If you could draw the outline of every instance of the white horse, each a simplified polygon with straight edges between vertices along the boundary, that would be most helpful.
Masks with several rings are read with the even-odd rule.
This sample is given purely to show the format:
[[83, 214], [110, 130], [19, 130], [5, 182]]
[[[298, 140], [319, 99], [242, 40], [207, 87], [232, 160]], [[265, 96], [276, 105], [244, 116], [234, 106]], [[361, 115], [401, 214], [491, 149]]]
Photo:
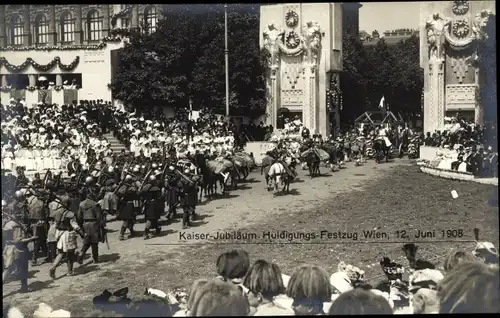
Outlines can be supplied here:
[[288, 174], [282, 163], [278, 162], [274, 162], [269, 169], [268, 174], [269, 179], [268, 188], [272, 183], [270, 182], [274, 182], [274, 186], [273, 195], [277, 195], [279, 191], [279, 184], [283, 185], [282, 191], [286, 191], [284, 190], [286, 189], [288, 193], [289, 178]]

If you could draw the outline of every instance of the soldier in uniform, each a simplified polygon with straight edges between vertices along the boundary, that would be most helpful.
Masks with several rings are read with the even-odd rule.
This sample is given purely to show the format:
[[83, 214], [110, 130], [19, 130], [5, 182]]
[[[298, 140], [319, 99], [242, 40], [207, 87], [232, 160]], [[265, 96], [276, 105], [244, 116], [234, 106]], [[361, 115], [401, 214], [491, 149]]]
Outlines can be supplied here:
[[55, 279], [56, 269], [59, 265], [65, 255], [67, 260], [68, 274], [70, 276], [74, 276], [73, 267], [75, 259], [75, 252], [77, 248], [77, 233], [84, 239], [84, 234], [77, 223], [76, 216], [69, 208], [71, 199], [67, 196], [65, 196], [60, 199], [63, 208], [56, 211], [55, 215], [53, 216], [56, 227], [56, 239], [58, 252], [59, 252], [49, 272], [51, 278]]
[[138, 200], [138, 196], [137, 189], [132, 183], [133, 177], [129, 175], [126, 175], [124, 184], [117, 190], [117, 194], [120, 199], [119, 209], [118, 216], [118, 220], [123, 221], [120, 231], [120, 235], [119, 239], [124, 241], [124, 235], [126, 230], [129, 229], [130, 233], [129, 238], [134, 236], [135, 233], [133, 227], [135, 222], [136, 216], [136, 210], [134, 205], [134, 201]]
[[[50, 260], [50, 257], [48, 254], [47, 241], [46, 243], [47, 235], [47, 225], [48, 209], [46, 203], [43, 198], [38, 196], [47, 194], [40, 190], [34, 190], [39, 194], [32, 194], [27, 200], [27, 205], [29, 216], [29, 227], [33, 235], [38, 238], [34, 243], [34, 247], [32, 255], [32, 265], [35, 266], [37, 265], [37, 255], [40, 249], [41, 249], [43, 253], [49, 257], [46, 261]], [[47, 200], [49, 198], [44, 198]]]
[[91, 248], [93, 261], [94, 263], [98, 263], [98, 243], [101, 241], [102, 231], [101, 231], [105, 221], [102, 214], [100, 205], [96, 202], [92, 191], [86, 189], [85, 194], [85, 199], [80, 203], [77, 215], [77, 220], [82, 226], [85, 235], [81, 251], [77, 257], [77, 261], [81, 264], [83, 264], [83, 258], [88, 249]]
[[[17, 268], [21, 285], [20, 292], [24, 293], [29, 291], [28, 286], [29, 254], [28, 243], [37, 238], [30, 238], [28, 227], [23, 223], [24, 213], [19, 207], [19, 205], [8, 205], [8, 211], [10, 216], [3, 218], [9, 220], [2, 226], [3, 236], [5, 246], [3, 252], [3, 263], [4, 267], [3, 272], [3, 282], [5, 282], [8, 275], [14, 271], [14, 268]], [[21, 197], [23, 194], [18, 191], [16, 193], [16, 197]]]
[[40, 177], [40, 173], [36, 172], [38, 173], [35, 173], [34, 178], [31, 183], [34, 188], [39, 188], [43, 187], [43, 182]]
[[174, 173], [175, 169], [173, 166], [169, 166], [169, 172], [167, 175], [165, 182], [166, 195], [165, 199], [168, 206], [168, 210], [167, 219], [175, 218], [176, 214], [176, 207], [178, 203], [179, 192], [182, 192], [178, 187], [179, 181], [180, 179], [178, 175]]
[[101, 200], [101, 209], [103, 213], [103, 220], [106, 220], [108, 214], [115, 215], [118, 208], [118, 198], [114, 191], [115, 191], [116, 183], [114, 179], [108, 179], [106, 182], [104, 187], [102, 187], [100, 192], [98, 196], [98, 200]]
[[163, 211], [164, 205], [164, 201], [162, 197], [161, 190], [159, 186], [155, 176], [151, 176], [148, 183], [144, 185], [142, 189], [140, 194], [145, 203], [143, 208], [144, 210], [144, 215], [146, 222], [144, 234], [144, 239], [149, 239], [150, 235], [149, 233], [151, 229], [155, 229], [156, 234], [159, 235], [161, 231], [161, 227], [159, 226], [158, 222]]
[[197, 190], [196, 183], [191, 180], [185, 180], [191, 177], [191, 172], [188, 168], [184, 172], [186, 178], [182, 178], [180, 181], [181, 185], [182, 193], [184, 197], [183, 216], [183, 228], [185, 229], [191, 226], [190, 215], [194, 221], [195, 215], [195, 207], [197, 199]]

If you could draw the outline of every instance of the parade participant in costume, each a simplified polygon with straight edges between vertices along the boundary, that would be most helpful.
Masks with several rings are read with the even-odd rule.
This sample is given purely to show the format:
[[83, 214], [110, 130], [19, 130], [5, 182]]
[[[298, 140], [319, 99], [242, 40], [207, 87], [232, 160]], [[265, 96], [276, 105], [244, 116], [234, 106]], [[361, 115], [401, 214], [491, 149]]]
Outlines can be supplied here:
[[135, 234], [133, 227], [135, 222], [136, 216], [136, 211], [134, 201], [139, 200], [138, 196], [137, 189], [133, 183], [133, 177], [130, 175], [126, 175], [124, 184], [117, 190], [117, 194], [120, 199], [119, 205], [118, 220], [123, 221], [120, 231], [120, 235], [119, 239], [124, 241], [124, 235], [127, 228], [130, 232], [129, 238], [133, 237]]
[[191, 226], [190, 215], [194, 221], [195, 215], [195, 207], [197, 199], [197, 188], [195, 183], [190, 179], [191, 175], [191, 171], [187, 168], [184, 172], [185, 176], [181, 178], [180, 182], [183, 196], [184, 196], [183, 217], [183, 230]]
[[[5, 244], [3, 252], [3, 274], [2, 279], [5, 284], [8, 275], [13, 272], [14, 268], [17, 268], [21, 285], [20, 291], [23, 293], [28, 292], [29, 250], [27, 244], [37, 238], [29, 238], [28, 227], [23, 222], [24, 215], [22, 210], [18, 209], [16, 205], [12, 205], [7, 209], [8, 213], [3, 213], [3, 219], [9, 220], [2, 226], [4, 244]], [[18, 192], [18, 196], [22, 196], [22, 194]]]
[[[27, 206], [29, 214], [29, 227], [33, 235], [38, 238], [34, 243], [34, 248], [32, 256], [32, 264], [34, 267], [37, 263], [37, 255], [40, 248], [47, 256], [48, 250], [46, 241], [47, 239], [47, 223], [48, 219], [47, 210], [48, 205], [47, 202], [49, 198], [42, 198], [37, 195], [33, 194], [27, 198]], [[46, 194], [40, 189], [34, 191], [41, 192], [40, 195]]]
[[140, 194], [143, 200], [145, 201], [144, 206], [144, 217], [146, 221], [144, 236], [145, 239], [149, 239], [150, 235], [149, 233], [151, 229], [155, 229], [156, 234], [159, 235], [161, 231], [161, 227], [159, 226], [158, 222], [163, 211], [164, 205], [164, 200], [162, 200], [161, 190], [159, 186], [155, 176], [150, 176], [148, 183], [144, 185]]
[[78, 225], [75, 214], [68, 209], [71, 203], [69, 197], [65, 196], [61, 198], [61, 203], [65, 209], [58, 210], [54, 216], [56, 227], [57, 244], [58, 254], [49, 272], [51, 278], [55, 279], [56, 268], [59, 266], [64, 256], [66, 255], [68, 271], [68, 276], [74, 276], [73, 268], [75, 257], [75, 252], [77, 248], [77, 233], [84, 239], [84, 234]]
[[102, 232], [102, 228], [104, 227], [105, 221], [102, 214], [100, 205], [96, 202], [92, 191], [86, 189], [85, 194], [86, 198], [80, 203], [77, 215], [77, 219], [82, 226], [85, 235], [83, 240], [83, 244], [80, 252], [76, 260], [81, 264], [83, 264], [83, 258], [89, 248], [92, 250], [92, 256], [94, 264], [98, 262], [99, 257], [98, 248], [98, 244], [101, 240]]
[[175, 169], [173, 165], [169, 166], [165, 182], [165, 187], [166, 195], [165, 200], [168, 207], [167, 219], [175, 218], [176, 214], [176, 207], [178, 203], [179, 194], [182, 190], [178, 188], [180, 177], [175, 173]]
[[116, 188], [116, 183], [114, 179], [108, 179], [105, 184], [101, 189], [97, 199], [100, 200], [100, 204], [101, 210], [103, 214], [103, 220], [106, 220], [108, 214], [115, 215], [118, 208], [118, 196], [114, 192]]

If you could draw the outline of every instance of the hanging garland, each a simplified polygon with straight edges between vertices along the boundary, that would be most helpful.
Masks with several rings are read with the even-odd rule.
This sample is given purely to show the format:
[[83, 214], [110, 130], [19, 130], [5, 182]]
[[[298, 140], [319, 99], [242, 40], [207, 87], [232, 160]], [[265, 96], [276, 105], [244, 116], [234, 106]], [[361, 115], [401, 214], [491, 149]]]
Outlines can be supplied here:
[[293, 31], [292, 31], [288, 33], [288, 34], [285, 41], [288, 48], [293, 49], [297, 48], [301, 42], [300, 37], [298, 34]]
[[[124, 38], [117, 36], [117, 34], [112, 32], [111, 36], [104, 37], [100, 43], [96, 45], [75, 45], [53, 46], [14, 46], [0, 47], [0, 51], [59, 51], [82, 50], [101, 50], [105, 48], [108, 42], [119, 42]], [[125, 29], [120, 29], [123, 33]]]
[[299, 16], [298, 15], [295, 11], [291, 10], [286, 14], [285, 19], [286, 24], [289, 28], [293, 28], [297, 26], [299, 20]]
[[0, 57], [0, 65], [5, 66], [8, 71], [12, 73], [22, 72], [26, 69], [31, 65], [36, 71], [46, 72], [58, 65], [60, 69], [66, 71], [70, 71], [74, 69], [78, 65], [80, 60], [79, 56], [75, 56], [77, 57], [68, 65], [62, 63], [59, 57], [56, 57], [51, 61], [47, 64], [43, 65], [36, 62], [31, 58], [27, 58], [22, 64], [18, 65], [14, 65], [8, 62], [4, 57]]
[[122, 10], [119, 12], [118, 12], [111, 17], [111, 24], [114, 28], [115, 27], [117, 19], [125, 17], [132, 12], [133, 5], [126, 5], [126, 7]]
[[467, 36], [469, 33], [470, 29], [467, 21], [462, 19], [463, 20], [458, 20], [453, 22], [452, 27], [453, 34], [459, 38], [463, 38]]
[[454, 1], [452, 6], [452, 10], [454, 14], [459, 15], [463, 15], [468, 12], [469, 8], [469, 4], [468, 1], [460, 0], [462, 1]]

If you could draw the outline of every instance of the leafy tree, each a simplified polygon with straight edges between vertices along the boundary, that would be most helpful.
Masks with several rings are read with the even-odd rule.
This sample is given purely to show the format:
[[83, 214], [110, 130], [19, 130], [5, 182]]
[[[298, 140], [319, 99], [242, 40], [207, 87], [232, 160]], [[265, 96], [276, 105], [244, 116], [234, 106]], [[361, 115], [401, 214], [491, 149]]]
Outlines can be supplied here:
[[364, 111], [364, 99], [366, 84], [365, 72], [367, 68], [366, 61], [366, 55], [361, 40], [357, 37], [349, 33], [345, 33], [343, 36], [342, 50], [343, 48], [343, 71], [340, 75], [340, 88], [342, 92], [343, 102], [343, 107], [341, 113], [342, 122], [351, 122]]
[[127, 104], [140, 109], [145, 106], [177, 106], [186, 102], [188, 79], [185, 67], [193, 56], [189, 44], [189, 40], [192, 24], [191, 18], [181, 15], [160, 20], [157, 26], [157, 31], [151, 35], [135, 32], [130, 36], [129, 41], [120, 52], [120, 65], [116, 76], [111, 85], [113, 95]]
[[[230, 110], [232, 115], [243, 114], [249, 115], [262, 113], [265, 108], [265, 85], [264, 70], [260, 58], [259, 39], [257, 30], [259, 26], [259, 19], [256, 14], [231, 12], [228, 16], [229, 79], [230, 87]], [[199, 107], [209, 107], [220, 113], [225, 113], [225, 66], [224, 43], [224, 24], [223, 15], [205, 21], [202, 33], [207, 34], [208, 43], [204, 45], [196, 62], [193, 75], [192, 90]]]
[[393, 68], [394, 76], [391, 83], [392, 87], [393, 110], [405, 115], [413, 116], [420, 111], [421, 107], [420, 98], [422, 92], [424, 76], [423, 71], [419, 63], [419, 39], [415, 35], [404, 41], [400, 42], [392, 48], [393, 61], [396, 63]]

